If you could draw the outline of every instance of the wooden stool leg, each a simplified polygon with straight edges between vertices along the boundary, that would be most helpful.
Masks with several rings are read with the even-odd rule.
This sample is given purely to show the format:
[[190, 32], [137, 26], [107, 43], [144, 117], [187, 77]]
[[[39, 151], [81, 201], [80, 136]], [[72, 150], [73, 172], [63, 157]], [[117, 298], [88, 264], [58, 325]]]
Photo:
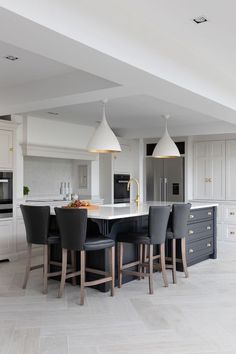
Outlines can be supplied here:
[[177, 283], [176, 270], [176, 239], [172, 239], [172, 273], [173, 283], [175, 284]]
[[186, 240], [187, 239], [183, 238], [181, 240], [181, 248], [182, 260], [183, 268], [185, 275], [186, 279], [187, 277], [188, 279], [189, 275], [187, 267], [186, 252]]
[[150, 245], [149, 248], [149, 293], [152, 294], [153, 294], [153, 245]]
[[27, 284], [29, 276], [31, 265], [32, 248], [32, 244], [28, 243], [27, 258], [25, 273], [24, 280], [22, 288], [25, 289], [26, 289]]
[[47, 294], [48, 290], [48, 265], [49, 261], [48, 252], [48, 246], [47, 244], [43, 246], [44, 251], [43, 252], [43, 294]]
[[[76, 251], [71, 250], [71, 258], [72, 272], [76, 272]], [[72, 285], [75, 286], [76, 284], [76, 276], [72, 278]]]
[[85, 279], [85, 251], [83, 250], [81, 251], [80, 252], [80, 273], [81, 271], [80, 278], [80, 305], [84, 305], [84, 297], [85, 293], [84, 289]]
[[165, 243], [164, 243], [160, 245], [160, 255], [161, 267], [162, 275], [165, 287], [168, 287], [168, 282], [166, 270], [165, 257]]
[[64, 290], [66, 277], [67, 269], [67, 249], [64, 249], [63, 247], [62, 252], [62, 270], [60, 286], [58, 294], [58, 298], [61, 298]]
[[123, 244], [122, 242], [118, 242], [118, 287], [121, 288], [122, 284], [122, 274], [123, 258]]
[[[147, 255], [148, 251], [147, 253], [148, 249], [148, 247], [145, 243], [144, 248], [144, 263], [146, 263], [148, 259], [148, 253]], [[146, 268], [145, 266], [143, 270], [144, 272], [145, 274], [146, 272]], [[144, 276], [143, 279], [145, 278]]]
[[[139, 248], [138, 252], [139, 250], [139, 259], [138, 272], [142, 272], [143, 268], [141, 265], [143, 262], [143, 244], [141, 244], [137, 247]], [[143, 278], [140, 276], [137, 278], [140, 280]]]
[[109, 252], [109, 264], [110, 274], [112, 278], [111, 283], [111, 296], [114, 296], [114, 292], [115, 276], [115, 247], [113, 246], [114, 247], [110, 247]]

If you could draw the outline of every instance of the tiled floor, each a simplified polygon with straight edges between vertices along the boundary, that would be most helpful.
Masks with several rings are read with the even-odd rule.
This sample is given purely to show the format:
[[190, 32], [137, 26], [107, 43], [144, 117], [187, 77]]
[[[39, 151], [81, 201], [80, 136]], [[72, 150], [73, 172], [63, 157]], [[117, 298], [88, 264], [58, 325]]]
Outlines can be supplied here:
[[155, 295], [148, 295], [148, 287], [147, 280], [135, 281], [126, 285], [121, 289], [116, 289], [115, 297], [111, 298], [108, 293], [104, 294], [91, 289], [86, 292], [86, 301], [83, 307], [78, 305], [79, 288], [68, 285], [65, 296], [61, 299], [56, 298], [58, 283], [54, 281], [50, 281], [48, 296], [41, 294], [42, 283], [41, 270], [32, 273], [26, 292], [21, 289], [24, 267], [24, 260], [10, 263], [0, 263], [0, 354], [34, 354], [38, 353], [51, 354], [109, 354], [113, 353], [126, 354], [191, 354], [206, 353], [217, 354], [236, 353], [236, 244], [219, 244], [219, 258], [215, 260], [210, 260], [190, 268], [190, 278], [186, 279], [178, 272], [178, 285], [169, 284], [169, 288], [164, 288], [160, 274], [155, 274]]

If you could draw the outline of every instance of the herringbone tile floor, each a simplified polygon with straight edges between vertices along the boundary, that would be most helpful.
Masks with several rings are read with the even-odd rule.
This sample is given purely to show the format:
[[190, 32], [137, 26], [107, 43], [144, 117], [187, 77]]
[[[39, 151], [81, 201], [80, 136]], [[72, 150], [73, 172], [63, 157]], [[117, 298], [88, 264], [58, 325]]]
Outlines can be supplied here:
[[[79, 288], [67, 285], [65, 295], [62, 299], [56, 298], [59, 283], [52, 280], [49, 283], [49, 290], [48, 295], [41, 294], [42, 284], [41, 270], [33, 271], [26, 290], [21, 290], [24, 268], [24, 259], [9, 263], [0, 263], [0, 354], [7, 354], [111, 354], [142, 354], [146, 353], [153, 354], [227, 354], [236, 354], [236, 244], [221, 244], [219, 246], [219, 256], [217, 260], [210, 260], [190, 268], [190, 278], [186, 279], [178, 272], [178, 285], [169, 284], [169, 288], [164, 288], [160, 274], [155, 274], [155, 295], [148, 295], [148, 285], [147, 280], [137, 281], [124, 285], [121, 289], [116, 289], [115, 298], [88, 288], [86, 292], [86, 301], [83, 307], [79, 306]], [[171, 282], [171, 273], [168, 278]]]

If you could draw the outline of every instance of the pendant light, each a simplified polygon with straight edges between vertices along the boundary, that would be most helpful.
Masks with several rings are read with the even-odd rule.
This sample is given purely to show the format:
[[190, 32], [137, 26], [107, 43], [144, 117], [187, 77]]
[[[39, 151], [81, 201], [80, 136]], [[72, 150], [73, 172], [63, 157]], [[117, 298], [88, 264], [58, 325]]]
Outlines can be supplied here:
[[171, 158], [180, 157], [180, 154], [178, 149], [176, 145], [170, 136], [167, 129], [167, 122], [170, 116], [168, 115], [164, 115], [166, 127], [165, 125], [165, 132], [163, 136], [159, 141], [156, 146], [153, 152], [152, 157], [159, 158]]
[[120, 152], [121, 148], [120, 143], [108, 124], [106, 118], [105, 110], [105, 106], [108, 100], [104, 100], [103, 103], [103, 117], [101, 122], [98, 127], [97, 127], [88, 144], [87, 148], [90, 152], [103, 153]]

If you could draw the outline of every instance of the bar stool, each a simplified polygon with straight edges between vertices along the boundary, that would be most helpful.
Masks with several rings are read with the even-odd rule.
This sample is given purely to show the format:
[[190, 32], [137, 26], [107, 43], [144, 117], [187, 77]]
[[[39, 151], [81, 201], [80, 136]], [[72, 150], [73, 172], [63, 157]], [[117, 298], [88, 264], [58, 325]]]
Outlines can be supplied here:
[[[168, 221], [170, 213], [170, 206], [152, 206], [149, 208], [148, 227], [148, 231], [146, 232], [129, 233], [123, 234], [118, 234], [117, 238], [118, 244], [118, 287], [120, 288], [122, 285], [122, 274], [124, 273], [136, 276], [140, 279], [143, 277], [149, 277], [149, 293], [153, 295], [153, 261], [160, 258], [161, 265], [161, 269], [164, 283], [167, 288], [168, 284], [166, 271], [165, 264], [165, 244], [167, 228]], [[140, 260], [123, 265], [123, 243], [129, 243], [138, 245], [139, 251], [139, 259]], [[149, 248], [149, 257], [147, 263], [143, 258], [143, 246]], [[160, 245], [160, 255], [153, 255], [153, 245]], [[138, 265], [138, 271], [130, 270], [128, 269], [133, 267]], [[144, 272], [143, 269], [144, 268], [150, 271], [148, 272]]]
[[[66, 279], [75, 276], [80, 276], [80, 304], [84, 305], [84, 293], [85, 287], [92, 286], [108, 282], [111, 282], [111, 296], [114, 296], [115, 266], [115, 241], [99, 234], [86, 235], [87, 231], [87, 209], [77, 209], [55, 208], [56, 215], [61, 237], [62, 251], [62, 271], [60, 287], [58, 297], [62, 297]], [[109, 272], [99, 270], [90, 268], [86, 268], [86, 251], [97, 251], [109, 248], [109, 262], [110, 268]], [[80, 255], [80, 270], [67, 275], [67, 250], [79, 251]], [[104, 276], [100, 279], [91, 281], [85, 281], [85, 276], [86, 272]]]
[[[43, 268], [43, 293], [46, 294], [48, 286], [48, 278], [54, 276], [60, 275], [62, 271], [53, 272], [49, 272], [49, 268], [52, 263], [57, 266], [61, 266], [61, 263], [57, 262], [52, 262], [50, 259], [50, 246], [54, 244], [60, 244], [60, 235], [51, 234], [49, 230], [50, 222], [50, 206], [34, 206], [20, 205], [21, 210], [23, 217], [25, 225], [28, 250], [27, 261], [24, 279], [23, 285], [23, 289], [26, 288], [30, 272], [35, 269]], [[43, 264], [32, 266], [31, 267], [32, 247], [33, 244], [43, 245]]]
[[[186, 252], [186, 237], [188, 233], [188, 229], [187, 225], [189, 217], [191, 205], [190, 202], [186, 204], [173, 204], [172, 209], [172, 220], [171, 227], [167, 231], [167, 240], [171, 240], [172, 257], [166, 257], [166, 261], [170, 261], [172, 263], [165, 266], [167, 267], [165, 268], [172, 269], [172, 273], [173, 283], [177, 283], [176, 268], [176, 262], [182, 263], [186, 279], [189, 275], [187, 267]], [[182, 259], [176, 259], [176, 240], [181, 239], [181, 253]]]

